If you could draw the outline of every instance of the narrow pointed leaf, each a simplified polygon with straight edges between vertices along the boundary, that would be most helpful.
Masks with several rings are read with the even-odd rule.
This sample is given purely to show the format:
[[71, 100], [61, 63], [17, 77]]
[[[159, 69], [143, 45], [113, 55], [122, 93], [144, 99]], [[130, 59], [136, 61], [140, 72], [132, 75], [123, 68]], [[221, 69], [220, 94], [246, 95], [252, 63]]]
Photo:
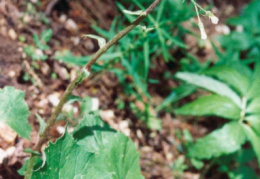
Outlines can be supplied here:
[[46, 123], [45, 122], [42, 118], [41, 116], [36, 113], [35, 115], [37, 120], [38, 120], [40, 127], [39, 134], [42, 135], [46, 127]]
[[226, 97], [221, 96], [217, 95], [208, 95], [199, 98], [196, 100], [183, 106], [180, 108], [175, 110], [176, 115], [177, 114], [183, 115], [204, 116], [217, 116], [229, 119], [238, 120], [240, 117], [240, 111], [241, 111], [233, 102], [233, 101]]
[[251, 126], [252, 130], [260, 136], [260, 114], [258, 115], [251, 115], [246, 117], [245, 120], [246, 121], [248, 122], [249, 126]]
[[100, 48], [104, 47], [106, 44], [106, 40], [104, 38], [91, 34], [87, 34], [85, 35], [84, 36], [84, 37], [88, 37], [94, 39], [98, 41], [98, 44]]
[[252, 81], [247, 93], [247, 98], [252, 99], [250, 98], [260, 97], [259, 88], [260, 90], [260, 63], [257, 63], [255, 66], [255, 68]]
[[30, 137], [31, 130], [31, 126], [29, 125], [27, 120], [29, 116], [29, 109], [24, 99], [25, 95], [25, 93], [19, 90], [17, 90], [13, 87], [6, 87], [0, 90], [0, 120], [8, 125], [16, 132], [22, 137], [29, 139]]
[[244, 130], [245, 128], [245, 133], [246, 133], [248, 138], [250, 142], [253, 147], [254, 150], [257, 157], [258, 163], [260, 167], [260, 141], [259, 143], [260, 139], [260, 138], [259, 134], [258, 136], [257, 133], [252, 130], [252, 128], [245, 124], [243, 124]]
[[249, 86], [250, 82], [248, 78], [239, 72], [232, 68], [227, 66], [216, 66], [214, 67], [213, 67], [204, 71], [204, 74], [211, 76], [217, 77], [220, 80], [226, 83], [239, 92], [240, 94], [245, 95]]
[[214, 79], [210, 77], [208, 77], [204, 75], [200, 75], [192, 73], [186, 72], [180, 72], [176, 74], [176, 76], [177, 78], [187, 82], [189, 83], [205, 89], [212, 92], [229, 98], [236, 104], [240, 107], [241, 107], [241, 100], [237, 94], [228, 86], [224, 83]]
[[240, 123], [234, 122], [230, 122], [222, 127], [221, 129], [216, 130], [202, 138], [197, 140], [194, 145], [191, 146], [188, 151], [188, 155], [192, 158], [203, 159], [209, 159], [213, 157], [220, 157], [218, 156], [229, 154], [234, 152], [240, 149], [242, 144], [244, 144], [247, 138], [243, 128]]

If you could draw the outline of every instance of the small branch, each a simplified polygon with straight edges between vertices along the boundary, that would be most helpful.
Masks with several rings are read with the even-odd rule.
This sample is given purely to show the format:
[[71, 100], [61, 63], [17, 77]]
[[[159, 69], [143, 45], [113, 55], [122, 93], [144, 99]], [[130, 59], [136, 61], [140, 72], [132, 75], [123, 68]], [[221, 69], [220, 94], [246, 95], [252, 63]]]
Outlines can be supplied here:
[[[63, 106], [71, 93], [76, 86], [82, 82], [82, 81], [86, 76], [86, 72], [91, 72], [91, 68], [94, 63], [98, 60], [100, 56], [106, 52], [109, 48], [115, 44], [135, 27], [141, 23], [146, 17], [149, 13], [151, 13], [154, 9], [162, 0], [155, 0], [146, 10], [142, 15], [140, 15], [137, 19], [111, 39], [107, 44], [94, 54], [94, 55], [90, 60], [80, 72], [76, 78], [70, 83], [60, 101], [54, 112], [49, 120], [45, 129], [43, 133], [40, 137], [40, 139], [35, 148], [35, 150], [40, 152], [43, 144], [48, 141], [50, 136], [49, 133], [51, 128], [52, 128], [56, 121], [57, 116], [58, 116], [61, 111]], [[36, 155], [32, 154], [31, 155], [28, 165], [25, 177], [25, 179], [29, 179], [31, 176], [33, 172], [33, 167], [35, 163], [36, 159]], [[89, 78], [89, 75], [86, 77]]]
[[35, 80], [36, 84], [35, 85], [41, 88], [43, 87], [43, 84], [41, 80], [34, 71], [35, 70], [31, 69], [29, 62], [26, 60], [23, 61], [23, 62], [27, 71], [29, 75], [31, 75], [34, 80]]

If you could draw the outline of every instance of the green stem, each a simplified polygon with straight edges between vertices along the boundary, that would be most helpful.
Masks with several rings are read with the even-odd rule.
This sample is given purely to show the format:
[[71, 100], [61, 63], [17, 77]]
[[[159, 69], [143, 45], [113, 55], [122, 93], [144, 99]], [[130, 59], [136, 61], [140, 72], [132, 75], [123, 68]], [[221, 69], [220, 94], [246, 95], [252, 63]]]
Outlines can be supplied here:
[[[60, 113], [69, 96], [73, 90], [73, 89], [77, 87], [77, 85], [81, 83], [84, 78], [86, 77], [86, 73], [90, 73], [92, 65], [97, 61], [102, 54], [103, 54], [111, 47], [138, 25], [146, 18], [146, 16], [154, 10], [162, 0], [155, 0], [138, 18], [114, 37], [103, 47], [99, 49], [85, 66], [86, 67], [82, 68], [80, 72], [76, 78], [70, 83], [60, 101], [54, 112], [50, 118], [43, 133], [40, 137], [39, 141], [36, 146], [35, 150], [40, 152], [43, 144], [47, 142], [49, 140], [50, 136], [50, 130], [54, 125], [58, 116]], [[25, 175], [25, 179], [30, 179], [33, 171], [33, 167], [35, 163], [37, 157], [33, 154], [31, 154], [28, 165], [27, 170]]]

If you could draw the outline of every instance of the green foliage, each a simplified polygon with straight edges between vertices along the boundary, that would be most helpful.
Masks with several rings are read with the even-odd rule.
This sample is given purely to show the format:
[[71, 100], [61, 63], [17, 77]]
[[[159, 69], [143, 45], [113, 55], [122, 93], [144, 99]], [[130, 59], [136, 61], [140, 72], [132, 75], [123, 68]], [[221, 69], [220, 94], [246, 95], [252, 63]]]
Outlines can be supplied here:
[[[157, 68], [153, 65], [153, 61], [162, 56], [166, 63], [175, 60], [172, 54], [173, 52], [180, 51], [185, 54], [188, 47], [182, 40], [182, 38], [185, 34], [190, 33], [187, 29], [183, 28], [180, 24], [185, 21], [194, 16], [193, 5], [188, 3], [184, 5], [182, 1], [178, 1], [164, 0], [154, 12], [155, 15], [148, 15], [148, 18], [139, 26], [130, 32], [113, 47], [108, 50], [105, 54], [100, 57], [99, 62], [101, 63], [96, 63], [92, 68], [94, 72], [109, 71], [116, 75], [123, 87], [126, 96], [134, 96], [137, 101], [141, 101], [144, 103], [146, 110], [141, 112], [135, 105], [135, 103], [131, 103], [130, 107], [137, 118], [139, 118], [145, 122], [150, 129], [160, 129], [161, 127], [160, 120], [157, 119], [157, 114], [152, 114], [149, 109], [152, 105], [148, 102], [144, 102], [143, 99], [146, 98], [150, 99], [150, 95], [148, 91], [149, 84], [158, 79], [149, 79], [149, 70], [152, 68]], [[140, 14], [144, 10], [144, 6], [147, 7], [154, 1], [145, 1], [127, 0], [122, 3], [117, 2], [118, 7], [124, 14], [114, 19], [109, 30], [102, 29], [96, 26], [92, 26], [100, 37], [92, 36], [96, 39], [106, 39], [107, 41], [111, 39], [128, 24], [136, 18], [136, 14]], [[86, 64], [90, 60], [91, 56], [78, 57], [74, 55], [66, 49], [65, 51], [56, 52], [55, 59], [70, 64], [82, 66]], [[163, 105], [157, 109], [160, 110], [177, 100], [188, 95], [191, 90], [187, 88], [185, 93], [176, 95], [179, 97], [173, 97], [175, 92], [173, 91]], [[135, 11], [134, 7], [137, 7], [139, 11]], [[129, 7], [126, 12], [125, 5]]]
[[[241, 149], [241, 145], [248, 141], [250, 142], [252, 146], [260, 164], [260, 137], [259, 133], [260, 125], [258, 113], [259, 113], [259, 93], [253, 92], [257, 89], [260, 89], [259, 77], [260, 73], [259, 68], [259, 64], [256, 64], [254, 72], [247, 75], [242, 71], [238, 70], [237, 66], [231, 67], [230, 65], [220, 66], [216, 66], [202, 72], [203, 75], [188, 73], [177, 73], [176, 77], [184, 81], [197, 86], [213, 93], [213, 94], [200, 97], [193, 102], [187, 104], [178, 109], [174, 110], [176, 114], [184, 115], [207, 116], [217, 116], [234, 120], [226, 124], [221, 128], [216, 130], [202, 138], [197, 140], [194, 144], [188, 147], [188, 154], [191, 158], [204, 159], [209, 159], [218, 157], [232, 153]], [[204, 74], [212, 76], [213, 77], [205, 76]]]
[[49, 50], [50, 48], [47, 44], [50, 40], [52, 36], [52, 30], [50, 29], [46, 29], [48, 30], [43, 31], [40, 37], [39, 37], [35, 34], [34, 33], [33, 38], [35, 46], [30, 45], [25, 47], [24, 48], [24, 52], [33, 60], [45, 60], [49, 57], [42, 52], [45, 50]]
[[238, 106], [233, 103], [229, 98], [223, 96], [215, 95], [208, 95], [199, 98], [193, 102], [190, 103], [180, 108], [175, 110], [176, 115], [177, 114], [187, 115], [200, 116], [211, 116], [213, 115], [229, 119], [237, 120], [240, 116], [240, 112], [241, 112]]
[[259, 17], [260, 13], [260, 3], [258, 0], [254, 0], [243, 9], [242, 13], [239, 17], [235, 17], [228, 20], [227, 23], [231, 25], [236, 27], [237, 31], [232, 31], [230, 34], [218, 37], [218, 39], [222, 47], [224, 47], [226, 51], [226, 55], [220, 55], [220, 62], [231, 61], [236, 60], [240, 60], [240, 57], [244, 52], [243, 59], [245, 63], [250, 63], [258, 61], [260, 54], [260, 35], [259, 31], [260, 27], [260, 21]]
[[240, 151], [234, 153], [217, 159], [216, 162], [219, 166], [219, 171], [221, 172], [225, 172], [228, 176], [231, 179], [235, 179], [240, 178], [245, 179], [249, 178], [251, 179], [255, 179], [259, 178], [253, 169], [248, 166], [248, 162], [250, 162], [255, 156], [253, 152], [249, 149], [245, 149], [241, 150], [238, 150]]
[[245, 143], [247, 137], [243, 129], [242, 125], [236, 122], [230, 122], [225, 125], [220, 129], [216, 130], [208, 135], [202, 138], [197, 140], [195, 144], [191, 146], [188, 152], [188, 156], [200, 159], [208, 159], [235, 152], [241, 148], [241, 145]]
[[8, 125], [16, 132], [22, 137], [29, 139], [30, 138], [31, 126], [29, 125], [27, 120], [29, 116], [29, 109], [24, 99], [25, 95], [25, 93], [19, 90], [17, 90], [13, 87], [4, 87], [4, 88], [0, 90], [0, 100], [1, 98], [0, 107], [0, 120]]
[[108, 127], [99, 117], [88, 115], [81, 121], [81, 124], [77, 128], [72, 136], [66, 132], [63, 136], [54, 143], [50, 143], [49, 147], [45, 148], [46, 160], [43, 167], [33, 172], [32, 178], [80, 178], [78, 177], [96, 178], [127, 178], [131, 179], [134, 178], [143, 178], [140, 172], [139, 161], [139, 155], [136, 151], [134, 143], [128, 138], [119, 132], [117, 132]]

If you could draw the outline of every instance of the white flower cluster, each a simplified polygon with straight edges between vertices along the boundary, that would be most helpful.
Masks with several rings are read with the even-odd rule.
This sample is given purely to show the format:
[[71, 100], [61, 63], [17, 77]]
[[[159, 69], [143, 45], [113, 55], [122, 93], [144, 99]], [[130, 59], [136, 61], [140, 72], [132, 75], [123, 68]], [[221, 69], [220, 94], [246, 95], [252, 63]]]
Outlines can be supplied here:
[[218, 17], [215, 16], [211, 11], [207, 11], [198, 4], [193, 0], [191, 0], [195, 7], [196, 12], [198, 17], [198, 26], [200, 30], [201, 34], [201, 39], [205, 40], [206, 38], [207, 40], [207, 34], [206, 34], [204, 26], [200, 18], [199, 12], [198, 9], [199, 9], [205, 12], [205, 15], [210, 18], [211, 22], [214, 24], [218, 24], [219, 20]]
[[[199, 14], [198, 16], [199, 21], [198, 25], [201, 33], [201, 39], [205, 40], [206, 38], [207, 40], [207, 35], [205, 31], [204, 26], [202, 22], [199, 17]], [[206, 16], [208, 16], [213, 24], [218, 24], [219, 20], [218, 17], [217, 17], [210, 11], [206, 11]]]

